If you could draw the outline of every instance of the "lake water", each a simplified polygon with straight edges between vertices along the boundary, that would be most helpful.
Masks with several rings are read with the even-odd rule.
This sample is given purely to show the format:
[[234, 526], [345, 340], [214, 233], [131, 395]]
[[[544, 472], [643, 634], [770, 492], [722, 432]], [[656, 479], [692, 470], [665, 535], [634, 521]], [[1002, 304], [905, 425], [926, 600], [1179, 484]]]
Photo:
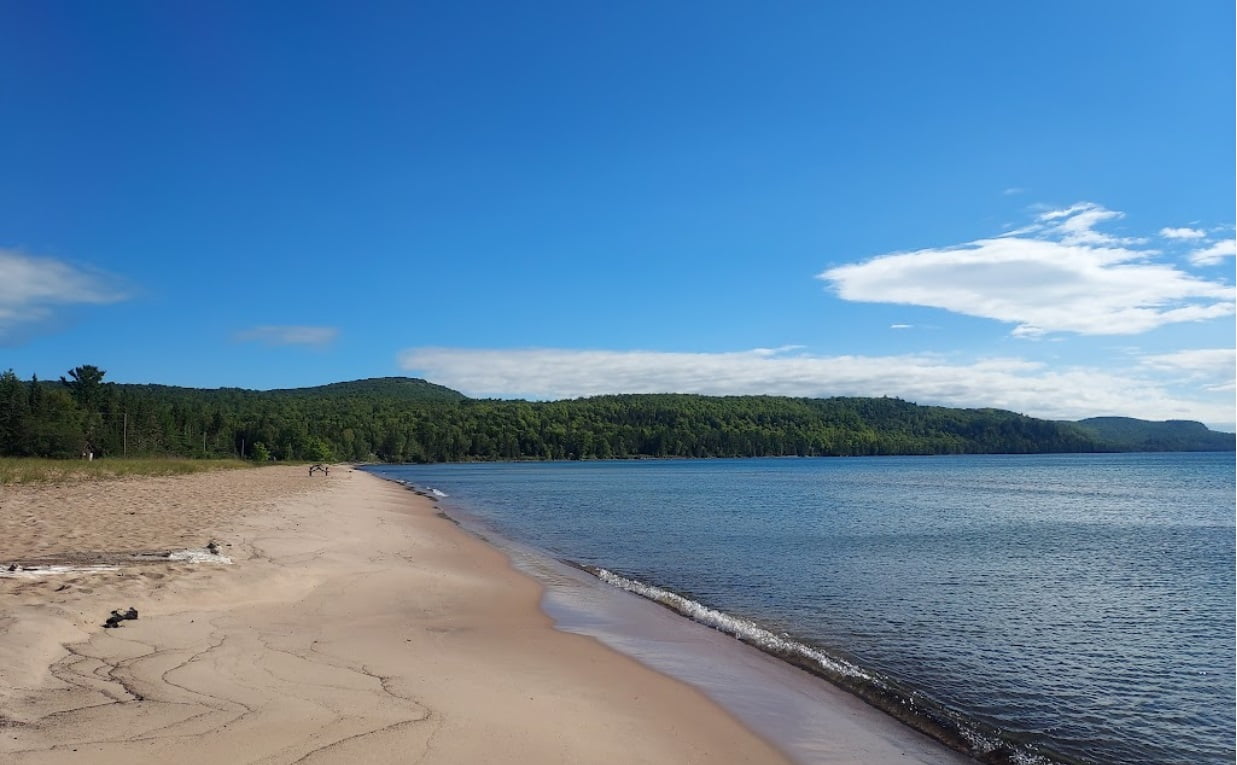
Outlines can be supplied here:
[[1208, 453], [646, 461], [380, 466], [372, 472], [444, 493], [443, 508], [521, 545], [520, 549], [586, 566], [612, 585], [650, 597], [834, 681], [910, 722], [995, 761], [1157, 764], [1234, 762], [1234, 456]]

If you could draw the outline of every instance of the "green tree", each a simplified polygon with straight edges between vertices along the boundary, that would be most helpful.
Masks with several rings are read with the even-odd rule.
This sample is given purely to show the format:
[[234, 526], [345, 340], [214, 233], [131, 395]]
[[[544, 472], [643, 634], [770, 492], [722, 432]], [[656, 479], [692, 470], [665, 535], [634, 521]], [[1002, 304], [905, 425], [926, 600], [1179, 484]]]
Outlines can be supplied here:
[[89, 413], [97, 412], [103, 391], [103, 379], [106, 372], [93, 365], [82, 365], [69, 370], [70, 380], [62, 376], [60, 380], [69, 390], [73, 398], [82, 409]]
[[322, 438], [317, 436], [310, 436], [304, 441], [303, 453], [303, 457], [307, 460], [314, 462], [327, 462], [333, 460], [332, 450]]
[[26, 434], [29, 424], [29, 398], [25, 386], [10, 369], [0, 375], [0, 455], [14, 456], [23, 454], [27, 447]]
[[25, 434], [25, 453], [34, 456], [61, 458], [76, 458], [80, 456], [86, 445], [82, 422], [82, 413], [73, 400], [65, 391], [53, 389], [45, 392], [40, 401], [40, 410], [36, 413], [32, 411], [28, 429]]
[[28, 407], [32, 413], [38, 413], [43, 407], [43, 388], [36, 375], [32, 375], [31, 380], [29, 384]]

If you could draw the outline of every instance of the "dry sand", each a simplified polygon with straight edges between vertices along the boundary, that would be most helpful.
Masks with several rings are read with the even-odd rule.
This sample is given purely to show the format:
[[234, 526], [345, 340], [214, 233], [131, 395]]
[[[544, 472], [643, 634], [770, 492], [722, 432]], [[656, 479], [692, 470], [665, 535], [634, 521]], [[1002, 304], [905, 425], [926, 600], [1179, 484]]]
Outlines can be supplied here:
[[[39, 487], [0, 487], [0, 561], [118, 565], [117, 570], [44, 575], [20, 570], [0, 577], [0, 761], [16, 763], [294, 763], [345, 762], [502, 763], [777, 763], [785, 758], [703, 695], [591, 640], [557, 631], [539, 608], [539, 586], [513, 570], [503, 555], [437, 515], [430, 501], [369, 475], [337, 467], [328, 478], [308, 478], [302, 468], [266, 468], [184, 477], [95, 482]], [[214, 537], [235, 564], [134, 560], [130, 554], [202, 546]], [[136, 606], [140, 617], [114, 630], [101, 627], [110, 610]]]

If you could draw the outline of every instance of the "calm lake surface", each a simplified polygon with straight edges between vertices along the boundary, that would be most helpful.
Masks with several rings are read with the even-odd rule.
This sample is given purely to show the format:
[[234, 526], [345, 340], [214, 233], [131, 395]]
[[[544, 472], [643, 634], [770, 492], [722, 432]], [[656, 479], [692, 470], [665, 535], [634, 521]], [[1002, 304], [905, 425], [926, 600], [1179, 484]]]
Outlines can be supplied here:
[[648, 461], [387, 466], [370, 468], [377, 474], [443, 492], [443, 508], [475, 518], [499, 534], [552, 556], [614, 573], [612, 584], [663, 600], [670, 592], [708, 609], [700, 620], [727, 628], [736, 616], [739, 636], [833, 666], [822, 674], [854, 673], [864, 683], [954, 725], [978, 749], [1005, 748], [1021, 761], [1154, 764], [1234, 762], [1234, 455], [1210, 453]]

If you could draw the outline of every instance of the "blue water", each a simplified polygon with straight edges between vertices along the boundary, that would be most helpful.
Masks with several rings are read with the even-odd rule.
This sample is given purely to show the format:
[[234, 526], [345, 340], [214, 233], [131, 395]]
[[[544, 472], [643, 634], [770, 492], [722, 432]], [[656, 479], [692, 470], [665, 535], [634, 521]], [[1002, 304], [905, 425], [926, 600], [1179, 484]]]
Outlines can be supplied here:
[[660, 587], [859, 669], [879, 686], [960, 722], [979, 754], [999, 743], [1018, 753], [1017, 760], [1099, 763], [1232, 763], [1234, 758], [1234, 459], [1232, 454], [1126, 454], [474, 464], [377, 467], [374, 473], [445, 491], [444, 507], [468, 512], [502, 534], [558, 557], [615, 573], [624, 585]]

